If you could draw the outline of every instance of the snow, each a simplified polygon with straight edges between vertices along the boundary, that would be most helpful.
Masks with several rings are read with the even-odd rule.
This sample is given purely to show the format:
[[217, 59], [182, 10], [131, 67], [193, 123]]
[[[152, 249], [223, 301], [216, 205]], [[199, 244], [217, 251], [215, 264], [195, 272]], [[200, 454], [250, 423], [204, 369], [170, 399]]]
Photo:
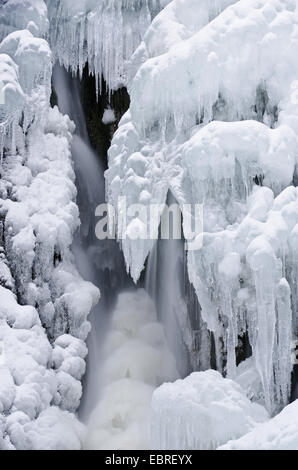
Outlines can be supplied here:
[[219, 450], [298, 450], [297, 413], [298, 401], [296, 401], [289, 405], [278, 415], [269, 421], [255, 428], [249, 433], [237, 440], [228, 442], [227, 444], [219, 448]]
[[[145, 448], [149, 447], [149, 409], [153, 391], [165, 381], [175, 380], [178, 376], [153, 306], [143, 291], [120, 295], [107, 343], [101, 398], [88, 427], [87, 439], [75, 415], [80, 403], [87, 351], [85, 343], [90, 327], [88, 315], [100, 297], [97, 289], [78, 275], [71, 248], [79, 222], [71, 147], [74, 124], [56, 108], [50, 109], [52, 62], [57, 61], [81, 77], [85, 65], [96, 78], [98, 94], [105, 80], [109, 91], [127, 85], [131, 98], [130, 109], [122, 119], [109, 151], [109, 168], [106, 173], [108, 201], [117, 209], [117, 227], [128, 271], [137, 283], [153, 246], [169, 190], [182, 210], [183, 204], [204, 204], [204, 233], [194, 237], [183, 224], [188, 250], [187, 269], [201, 307], [202, 325], [213, 333], [216, 367], [227, 379], [215, 372], [198, 373], [181, 382], [162, 386], [153, 396], [153, 444], [162, 448], [212, 448], [247, 434], [238, 441], [227, 444], [227, 448], [295, 448], [295, 402], [266, 424], [256, 425], [267, 418], [264, 410], [248, 400], [263, 404], [272, 416], [288, 405], [291, 382], [291, 342], [298, 334], [297, 244], [298, 224], [297, 156], [297, 62], [297, 2], [293, 0], [162, 0], [81, 0], [9, 0], [0, 7], [0, 146], [1, 168], [0, 193], [0, 312], [0, 449], [16, 449]], [[147, 207], [156, 203], [158, 217], [150, 228], [152, 240], [141, 240], [148, 227], [140, 214], [128, 213], [128, 227], [121, 226], [125, 207], [117, 202], [124, 196], [127, 206], [141, 202]], [[237, 350], [245, 334], [251, 348], [237, 368]], [[107, 106], [102, 120], [107, 126], [115, 121], [115, 112]], [[200, 364], [206, 364], [207, 348], [200, 344]], [[192, 331], [182, 331], [183, 338], [190, 338]], [[190, 329], [189, 322], [179, 319], [185, 329]], [[231, 379], [244, 387], [246, 395]]]
[[[17, 442], [18, 448], [20, 450], [81, 450], [84, 437], [84, 428], [76, 419], [72, 414], [62, 411], [58, 408], [54, 407], [50, 407], [43, 411], [35, 421], [30, 422], [25, 414], [20, 412], [11, 415], [7, 418], [8, 423], [7, 427], [10, 435], [13, 442]], [[6, 449], [4, 441], [4, 450]]]
[[[86, 347], [84, 342], [90, 328], [86, 317], [99, 298], [97, 289], [80, 278], [74, 267], [70, 250], [73, 234], [78, 225], [78, 211], [74, 202], [76, 194], [70, 151], [71, 130], [72, 126], [68, 118], [61, 116], [56, 108], [49, 112], [48, 121], [44, 132], [37, 128], [31, 130], [27, 137], [27, 158], [6, 155], [3, 165], [3, 179], [9, 191], [1, 201], [1, 213], [5, 221], [4, 239], [5, 243], [5, 255], [3, 259], [3, 275], [10, 274], [4, 287], [0, 287], [1, 333], [5, 355], [0, 374], [5, 379], [1, 393], [1, 407], [7, 417], [3, 429], [4, 439], [11, 447], [29, 449], [51, 448], [55, 449], [72, 448], [79, 450], [81, 442], [72, 428], [77, 426], [74, 415], [67, 415], [58, 410], [51, 412], [51, 405], [59, 406], [63, 410], [75, 412], [79, 405], [82, 393], [81, 380], [85, 370]], [[63, 260], [53, 265], [55, 252], [61, 253]], [[17, 292], [19, 301], [24, 305], [18, 304], [13, 292]], [[62, 440], [64, 427], [69, 430]], [[46, 429], [39, 431], [39, 424]], [[51, 346], [49, 339], [56, 341]], [[10, 282], [12, 271], [14, 282]], [[72, 333], [65, 335], [66, 330]]]
[[169, 3], [152, 22], [146, 32], [142, 42], [133, 55], [127, 67], [130, 79], [134, 76], [138, 69], [144, 62], [150, 58], [156, 57], [165, 53], [180, 42], [189, 38], [206, 25], [219, 14], [228, 6], [236, 2], [236, 0], [200, 0], [198, 3], [197, 0], [188, 0], [186, 5], [185, 0], [174, 0]]
[[[248, 201], [249, 205], [248, 214], [240, 223], [236, 223], [225, 230], [204, 235], [203, 250], [189, 253], [189, 261], [192, 272], [192, 278], [203, 308], [203, 317], [209, 327], [215, 330], [221, 326], [212, 323], [218, 312], [209, 318], [212, 307], [212, 289], [216, 288], [217, 301], [221, 312], [229, 321], [229, 335], [227, 339], [228, 357], [228, 372], [233, 378], [235, 373], [235, 350], [241, 330], [246, 323], [256, 367], [262, 379], [267, 409], [271, 409], [274, 403], [287, 404], [290, 388], [290, 377], [291, 371], [290, 348], [292, 333], [291, 291], [294, 280], [289, 275], [287, 281], [284, 277], [288, 261], [292, 256], [291, 240], [297, 221], [297, 189], [290, 186], [275, 199], [271, 190], [264, 188], [255, 188]], [[210, 267], [215, 262], [218, 269], [211, 271]], [[273, 370], [275, 375], [274, 383]]]
[[227, 442], [231, 436], [242, 436], [258, 424], [264, 422], [268, 417], [265, 409], [259, 405], [251, 403], [245, 395], [244, 390], [236, 383], [221, 376], [217, 371], [210, 371], [194, 373], [185, 379], [169, 384], [164, 384], [154, 392], [152, 401], [151, 414], [151, 445], [154, 450], [214, 450], [221, 444]]
[[157, 320], [153, 303], [144, 290], [140, 289], [137, 291], [120, 294], [116, 308], [113, 315], [111, 328], [106, 340], [104, 364], [102, 372], [103, 382], [100, 401], [90, 418], [85, 446], [86, 450], [107, 450], [118, 449], [125, 450], [148, 449], [150, 445], [150, 427], [149, 420], [151, 399], [154, 389], [166, 380], [174, 380], [178, 377], [174, 359], [168, 350], [162, 326]]
[[[292, 59], [297, 48], [297, 3], [291, 0], [241, 0], [237, 2], [219, 2], [217, 11], [213, 10], [210, 2], [193, 2], [191, 11], [187, 9], [188, 1], [177, 0], [170, 3], [153, 21], [131, 63], [130, 108], [121, 121], [109, 151], [109, 168], [106, 173], [108, 201], [117, 209], [117, 229], [128, 269], [136, 283], [144, 268], [146, 259], [154, 247], [154, 240], [132, 240], [122, 226], [124, 210], [118, 199], [125, 197], [127, 207], [140, 202], [146, 206], [157, 204], [161, 215], [170, 190], [182, 210], [185, 204], [204, 204], [204, 234], [190, 235], [184, 221], [184, 234], [188, 243], [188, 273], [202, 308], [202, 318], [215, 337], [217, 369], [231, 378], [237, 378], [236, 350], [240, 338], [246, 333], [252, 348], [252, 361], [262, 381], [263, 397], [256, 393], [272, 414], [288, 404], [291, 376], [290, 346], [293, 333], [297, 334], [297, 268], [296, 241], [298, 208], [297, 191], [293, 184], [296, 178], [297, 152], [296, 66]], [[139, 214], [128, 214], [128, 227], [140, 227], [143, 221]], [[150, 228], [153, 238], [157, 237], [159, 220]], [[222, 355], [227, 353], [227, 365]]]

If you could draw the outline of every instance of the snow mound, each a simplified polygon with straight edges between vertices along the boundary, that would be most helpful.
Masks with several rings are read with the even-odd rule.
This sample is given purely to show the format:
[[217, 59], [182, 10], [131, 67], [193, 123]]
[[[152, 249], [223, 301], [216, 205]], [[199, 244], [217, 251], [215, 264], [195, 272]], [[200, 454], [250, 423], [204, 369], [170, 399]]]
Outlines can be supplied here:
[[238, 440], [229, 442], [225, 445], [219, 448], [219, 450], [298, 450], [298, 434], [297, 419], [298, 401], [296, 401], [289, 405], [279, 414], [268, 422], [257, 427], [249, 433]]
[[85, 448], [91, 450], [108, 449], [148, 449], [150, 445], [149, 432], [150, 428], [149, 421], [151, 397], [154, 389], [164, 381], [175, 380], [178, 376], [174, 360], [167, 348], [163, 328], [157, 321], [156, 314], [153, 303], [144, 290], [120, 294], [113, 317], [111, 330], [107, 338], [105, 347], [106, 355], [102, 372], [104, 383], [101, 399], [90, 419]]
[[241, 436], [268, 418], [266, 411], [259, 405], [250, 402], [239, 385], [232, 381], [224, 378], [217, 372], [213, 371], [195, 373], [183, 380], [170, 384], [165, 384], [155, 391], [153, 395], [151, 410], [151, 445], [154, 450], [203, 450], [216, 449], [221, 443], [225, 443], [232, 436]]
[[[179, 130], [183, 126], [194, 125], [202, 114], [205, 122], [213, 118], [214, 108], [220, 96], [229, 106], [229, 120], [237, 120], [251, 115], [251, 109], [255, 102], [257, 86], [264, 84], [269, 98], [268, 106], [280, 105], [283, 110], [292, 95], [291, 83], [296, 80], [297, 73], [291, 59], [297, 47], [296, 22], [296, 3], [292, 0], [287, 0], [281, 4], [278, 0], [242, 0], [227, 8], [216, 18], [200, 30], [196, 29], [190, 38], [181, 41], [164, 54], [149, 59], [138, 71], [131, 88], [131, 107], [133, 118], [139, 129], [150, 128], [156, 120], [162, 121], [173, 117], [175, 126]], [[187, 1], [180, 7], [186, 9]], [[166, 93], [163, 87], [166, 82]], [[206, 13], [209, 6], [205, 6]]]
[[297, 143], [297, 139], [293, 130], [287, 126], [281, 126], [276, 129], [272, 129], [259, 122], [251, 120], [231, 123], [226, 122], [214, 121], [197, 131], [182, 148], [183, 155], [182, 159], [185, 163], [196, 187], [196, 193], [201, 196], [208, 194], [208, 188], [212, 181], [214, 185], [221, 184], [222, 180], [232, 179], [234, 186], [242, 184], [249, 189], [256, 175], [262, 175], [262, 184], [271, 187], [278, 193], [291, 184], [297, 161], [295, 150]]
[[52, 361], [53, 350], [42, 327], [37, 310], [30, 306], [22, 306], [18, 304], [14, 295], [10, 290], [0, 287], [0, 322], [1, 326], [0, 339], [1, 348], [0, 357], [0, 411], [2, 418], [0, 430], [0, 449], [38, 450], [51, 449], [80, 449], [83, 429], [74, 416], [52, 407], [51, 404], [55, 401], [59, 402], [59, 379], [54, 370], [49, 367]]

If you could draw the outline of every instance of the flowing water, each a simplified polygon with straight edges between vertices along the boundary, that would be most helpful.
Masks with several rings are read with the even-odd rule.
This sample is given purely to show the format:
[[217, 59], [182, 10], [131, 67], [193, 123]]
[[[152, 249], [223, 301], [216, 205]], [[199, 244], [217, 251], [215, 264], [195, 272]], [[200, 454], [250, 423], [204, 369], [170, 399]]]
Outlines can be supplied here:
[[100, 241], [96, 238], [95, 231], [96, 220], [95, 215], [95, 210], [98, 205], [104, 203], [105, 199], [104, 163], [106, 155], [99, 156], [95, 153], [90, 144], [85, 118], [81, 102], [79, 81], [60, 66], [55, 65], [53, 75], [53, 84], [60, 111], [64, 114], [68, 114], [75, 124], [76, 129], [72, 144], [72, 153], [76, 178], [76, 184], [78, 192], [77, 201], [79, 207], [81, 223], [80, 229], [76, 235], [73, 246], [73, 251], [76, 261], [76, 265], [82, 277], [96, 285], [100, 289], [101, 297], [99, 304], [94, 308], [89, 317], [92, 327], [88, 340], [88, 350], [87, 371], [84, 382], [84, 391], [80, 412], [81, 420], [86, 421], [98, 400], [101, 380], [100, 368], [101, 348], [108, 329], [110, 315], [115, 303], [119, 290], [131, 283], [126, 274], [122, 254], [117, 243], [112, 240]]
[[[189, 281], [187, 269], [187, 255], [184, 238], [175, 239], [174, 233], [179, 233], [179, 227], [172, 225], [183, 222], [181, 213], [181, 220], [172, 219], [170, 223], [170, 237], [166, 240], [159, 238], [148, 259], [146, 271], [146, 289], [154, 301], [159, 319], [163, 324], [170, 349], [176, 359], [178, 369], [181, 376], [185, 377], [195, 370], [206, 370], [210, 368], [210, 352], [211, 348], [210, 335], [201, 318], [201, 309], [193, 287]], [[169, 208], [177, 203], [170, 191], [166, 202]]]

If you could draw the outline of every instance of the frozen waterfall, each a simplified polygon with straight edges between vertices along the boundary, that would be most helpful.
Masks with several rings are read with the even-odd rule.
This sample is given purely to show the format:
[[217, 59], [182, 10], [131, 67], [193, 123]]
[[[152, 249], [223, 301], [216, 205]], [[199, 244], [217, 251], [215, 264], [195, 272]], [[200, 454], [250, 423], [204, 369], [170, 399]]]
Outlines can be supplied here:
[[298, 290], [298, 66], [298, 0], [0, 0], [0, 450], [120, 449], [195, 449], [298, 448], [298, 424], [293, 417], [297, 408]]

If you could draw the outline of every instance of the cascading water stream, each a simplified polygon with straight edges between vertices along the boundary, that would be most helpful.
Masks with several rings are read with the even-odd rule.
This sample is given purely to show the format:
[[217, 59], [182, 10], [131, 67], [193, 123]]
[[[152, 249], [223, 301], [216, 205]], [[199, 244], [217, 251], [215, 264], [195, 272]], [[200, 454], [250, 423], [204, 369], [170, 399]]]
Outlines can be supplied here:
[[110, 240], [100, 241], [96, 238], [95, 229], [95, 211], [97, 206], [105, 201], [104, 167], [101, 161], [91, 147], [88, 135], [84, 113], [81, 102], [79, 81], [73, 77], [62, 67], [55, 65], [53, 76], [53, 84], [60, 111], [69, 115], [76, 125], [76, 131], [73, 137], [72, 150], [78, 193], [77, 201], [80, 213], [81, 227], [75, 237], [73, 248], [77, 267], [82, 277], [91, 282], [99, 288], [101, 293], [101, 300], [93, 310], [89, 318], [92, 328], [88, 340], [88, 348], [87, 371], [84, 384], [84, 392], [80, 412], [81, 420], [86, 421], [97, 402], [100, 388], [100, 362], [102, 344], [107, 331], [111, 309], [113, 308], [118, 291], [129, 282], [126, 275], [121, 253], [116, 242]]
[[[185, 243], [183, 236], [176, 239], [173, 233], [182, 233], [182, 227], [173, 228], [175, 224], [183, 222], [173, 217], [170, 221], [169, 239], [163, 239], [159, 237], [147, 261], [145, 288], [154, 301], [159, 319], [163, 324], [170, 349], [175, 357], [180, 374], [183, 378], [195, 370], [205, 370], [210, 368], [211, 337], [201, 317], [201, 309], [193, 287], [189, 282], [187, 270], [187, 253], [185, 249]], [[168, 193], [167, 205], [170, 209], [176, 205], [176, 201], [171, 192]]]
[[[175, 380], [178, 376], [174, 359], [168, 350], [162, 325], [158, 322], [154, 304], [143, 289], [136, 289], [126, 274], [123, 258], [117, 243], [112, 240], [97, 240], [95, 230], [95, 208], [105, 200], [104, 169], [98, 157], [91, 147], [80, 95], [80, 83], [59, 66], [54, 66], [53, 83], [60, 111], [69, 115], [76, 125], [76, 132], [73, 137], [72, 150], [78, 193], [77, 201], [80, 211], [81, 227], [74, 240], [73, 249], [77, 266], [83, 278], [95, 284], [101, 290], [101, 299], [90, 315], [92, 329], [88, 339], [88, 355], [83, 397], [80, 410], [80, 418], [89, 425], [85, 447], [89, 449], [118, 448], [128, 449], [139, 448], [150, 448], [150, 423], [149, 416], [151, 397], [154, 389], [166, 381]], [[163, 283], [162, 289], [166, 288]]]

